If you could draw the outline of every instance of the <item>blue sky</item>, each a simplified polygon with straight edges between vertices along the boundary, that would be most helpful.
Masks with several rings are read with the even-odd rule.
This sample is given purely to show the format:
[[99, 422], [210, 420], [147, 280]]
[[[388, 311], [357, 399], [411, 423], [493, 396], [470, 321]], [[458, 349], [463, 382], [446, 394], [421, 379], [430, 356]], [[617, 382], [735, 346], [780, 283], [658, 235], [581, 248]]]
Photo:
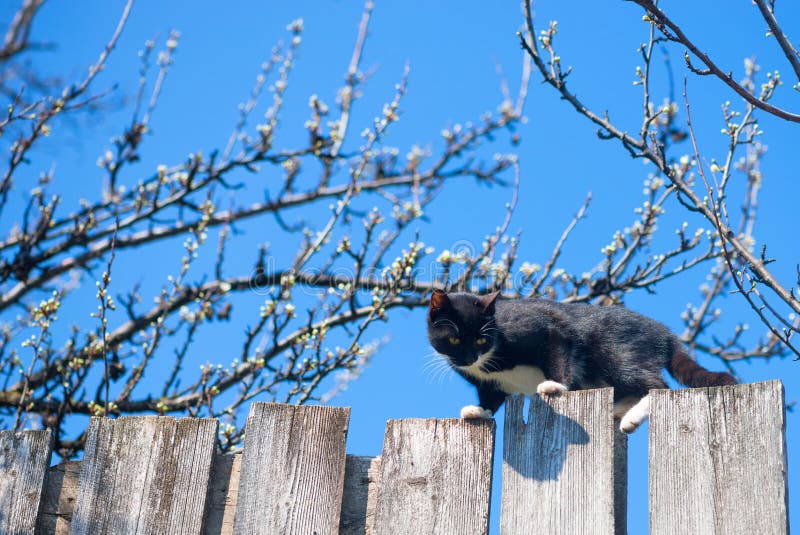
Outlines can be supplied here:
[[[152, 140], [146, 141], [140, 168], [151, 172], [159, 163], [175, 163], [198, 149], [207, 152], [224, 144], [237, 116], [236, 105], [246, 98], [260, 65], [292, 19], [303, 18], [305, 29], [300, 57], [291, 79], [283, 122], [285, 144], [304, 135], [308, 96], [315, 93], [331, 105], [347, 67], [363, 5], [357, 2], [328, 1], [260, 2], [166, 2], [138, 0], [118, 47], [96, 87], [118, 85], [110, 100], [132, 95], [137, 83], [137, 52], [147, 38], [164, 38], [173, 27], [181, 32], [180, 46], [152, 124]], [[353, 118], [355, 133], [367, 126], [392, 94], [406, 63], [410, 64], [409, 92], [401, 105], [402, 118], [389, 140], [404, 154], [413, 145], [441, 147], [440, 130], [495, 109], [502, 99], [496, 65], [501, 65], [513, 91], [518, 83], [522, 55], [515, 34], [523, 20], [517, 2], [376, 2], [363, 65], [377, 67]], [[568, 242], [559, 266], [585, 272], [601, 260], [600, 248], [610, 242], [614, 231], [631, 224], [648, 169], [612, 142], [598, 140], [592, 126], [569, 108], [533, 74], [518, 153], [522, 171], [518, 206], [509, 230], [522, 230], [521, 259], [544, 264], [560, 234], [590, 190], [594, 198], [588, 216]], [[352, 407], [348, 453], [379, 455], [387, 418], [452, 417], [475, 396], [472, 388], [453, 375], [433, 379], [425, 367], [432, 351], [426, 341], [423, 312], [396, 311], [388, 325], [372, 330], [373, 337], [392, 337], [361, 377], [330, 403]], [[549, 0], [536, 5], [538, 28], [555, 19], [559, 21], [559, 50], [564, 65], [572, 65], [571, 88], [598, 112], [606, 109], [623, 128], [639, 129], [640, 90], [631, 83], [640, 60], [635, 50], [648, 36], [639, 8], [627, 2], [577, 2]], [[769, 150], [762, 167], [765, 176], [756, 238], [768, 243], [776, 275], [789, 282], [798, 259], [798, 243], [788, 218], [796, 210], [800, 189], [796, 180], [798, 127], [763, 116], [761, 122]], [[765, 69], [789, 72], [750, 3], [704, 2], [676, 8], [676, 18], [725, 68], [741, 75], [743, 58], [755, 56]], [[37, 56], [34, 63], [45, 71], [81, 77], [109, 37], [122, 6], [118, 2], [49, 0], [35, 29], [37, 35], [59, 44], [58, 50]], [[501, 222], [511, 191], [501, 188], [488, 189], [467, 181], [451, 184], [428, 211], [430, 222], [419, 226], [424, 241], [440, 250], [465, 240], [477, 243]], [[56, 181], [73, 201], [100, 190], [103, 175], [95, 163], [129, 116], [129, 109], [113, 108], [67, 131], [38, 154], [43, 168], [57, 160]], [[721, 135], [721, 103], [728, 99], [741, 109], [733, 95], [715, 79], [689, 77], [688, 89], [702, 152], [708, 157], [723, 157], [727, 138]], [[628, 306], [681, 330], [680, 314], [689, 302], [699, 302], [704, 271], [663, 284], [655, 295], [635, 294], [626, 299]], [[639, 430], [630, 440], [629, 532], [643, 533], [647, 525], [647, 428]], [[788, 401], [800, 397], [795, 378], [799, 364], [790, 360], [735, 365], [744, 382], [782, 378]], [[240, 336], [244, 323], [231, 323], [203, 339], [201, 359], [225, 359], [226, 340]], [[242, 243], [227, 262], [252, 266], [255, 243], [274, 240], [258, 224], [248, 224]], [[791, 494], [800, 491], [798, 415], [790, 413], [787, 419]], [[756, 317], [733, 296], [726, 298], [722, 320], [731, 324], [744, 321], [760, 332]], [[158, 250], [158, 261], [146, 265], [158, 286], [160, 269], [172, 270], [180, 254], [174, 242]], [[114, 268], [121, 285], [142, 273], [141, 258], [125, 253]], [[687, 219], [691, 227], [703, 226], [672, 203], [663, 221], [665, 244], [672, 238], [671, 230]], [[653, 100], [659, 104], [668, 93], [663, 69], [656, 68]], [[786, 85], [775, 101], [793, 110], [800, 109], [800, 98]], [[778, 1], [780, 19], [800, 21], [800, 6]], [[482, 156], [513, 150], [502, 135]], [[671, 50], [676, 79], [683, 80], [684, 70], [678, 48]], [[500, 502], [496, 500], [491, 524], [496, 532]], [[4, 21], [9, 6], [0, 8]], [[502, 411], [496, 417], [502, 431]], [[796, 504], [790, 517], [800, 514]]]

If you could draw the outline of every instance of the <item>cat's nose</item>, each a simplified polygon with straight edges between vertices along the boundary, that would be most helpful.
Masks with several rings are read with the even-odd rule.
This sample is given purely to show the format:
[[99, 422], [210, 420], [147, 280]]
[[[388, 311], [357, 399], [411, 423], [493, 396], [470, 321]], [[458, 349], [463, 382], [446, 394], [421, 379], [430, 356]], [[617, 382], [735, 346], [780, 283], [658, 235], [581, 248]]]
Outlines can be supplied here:
[[473, 364], [478, 360], [479, 356], [478, 354], [470, 354], [465, 357], [465, 364], [468, 366]]

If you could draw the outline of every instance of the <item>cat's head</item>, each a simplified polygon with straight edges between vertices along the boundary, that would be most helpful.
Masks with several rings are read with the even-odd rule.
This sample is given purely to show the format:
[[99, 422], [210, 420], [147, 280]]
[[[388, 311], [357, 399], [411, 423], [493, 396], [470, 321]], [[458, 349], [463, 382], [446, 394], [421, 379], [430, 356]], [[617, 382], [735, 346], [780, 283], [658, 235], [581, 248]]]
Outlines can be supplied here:
[[497, 334], [494, 318], [496, 300], [500, 292], [482, 296], [466, 293], [446, 293], [440, 290], [435, 290], [431, 297], [427, 320], [429, 341], [437, 352], [446, 356], [452, 365], [462, 367], [471, 365], [483, 354], [489, 352], [494, 346]]

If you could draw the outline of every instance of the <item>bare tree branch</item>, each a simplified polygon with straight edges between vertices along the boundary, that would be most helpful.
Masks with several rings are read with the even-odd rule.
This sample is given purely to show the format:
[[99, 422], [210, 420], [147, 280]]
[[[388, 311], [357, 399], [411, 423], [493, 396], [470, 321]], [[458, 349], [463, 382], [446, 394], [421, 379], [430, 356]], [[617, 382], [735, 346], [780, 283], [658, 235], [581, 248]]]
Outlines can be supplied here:
[[[645, 9], [649, 18], [659, 29], [668, 40], [682, 44], [706, 66], [706, 70], [701, 70], [694, 67], [687, 52], [685, 56], [686, 63], [688, 68], [697, 75], [713, 75], [721, 80], [732, 89], [741, 97], [750, 104], [779, 118], [793, 122], [800, 122], [800, 115], [786, 111], [758, 98], [735, 80], [730, 72], [726, 73], [704, 52], [691, 40], [687, 37], [679, 26], [674, 22], [651, 0], [630, 0]], [[785, 40], [779, 40], [783, 49]], [[796, 57], [792, 64], [796, 63]]]

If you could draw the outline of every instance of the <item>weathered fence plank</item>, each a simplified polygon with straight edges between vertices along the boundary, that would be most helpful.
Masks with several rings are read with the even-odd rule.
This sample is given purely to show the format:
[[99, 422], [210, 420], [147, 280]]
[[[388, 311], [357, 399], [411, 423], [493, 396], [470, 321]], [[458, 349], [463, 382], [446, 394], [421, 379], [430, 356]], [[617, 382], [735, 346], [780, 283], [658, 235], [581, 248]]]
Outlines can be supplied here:
[[[367, 457], [347, 455], [339, 535], [369, 535], [372, 531], [376, 498], [380, 472], [380, 457]], [[82, 461], [66, 461], [50, 468], [47, 475], [39, 517], [36, 524], [36, 534], [41, 535], [69, 535], [73, 511], [77, 495]], [[242, 453], [214, 454], [211, 478], [206, 506], [206, 518], [203, 529], [204, 535], [232, 535], [241, 467]]]
[[315, 406], [297, 406], [272, 403], [253, 403], [246, 425], [246, 434], [233, 532], [240, 535], [296, 533], [338, 533], [345, 468], [345, 443], [350, 409]]
[[80, 473], [82, 461], [65, 461], [48, 469], [40, 512], [36, 524], [36, 535], [69, 535], [70, 527], [75, 502], [77, 497]]
[[370, 535], [373, 531], [376, 501], [380, 478], [380, 457], [358, 456], [348, 455], [346, 461], [345, 478], [339, 529], [339, 535]]
[[49, 430], [42, 431], [0, 431], [0, 534], [33, 534], [44, 485], [46, 471], [49, 465], [51, 454], [50, 446], [51, 434]]
[[504, 535], [540, 533], [557, 534], [590, 533], [595, 534], [624, 533], [624, 516], [615, 523], [615, 428], [612, 413], [613, 389], [568, 392], [555, 396], [532, 396], [526, 422], [523, 416], [525, 397], [518, 396], [508, 397], [505, 415], [501, 531]]
[[[40, 510], [34, 529], [41, 534], [90, 533], [198, 533], [224, 535], [232, 533], [339, 533], [346, 535], [401, 533], [483, 533], [487, 532], [494, 433], [494, 421], [426, 420], [389, 421], [384, 444], [384, 458], [348, 456], [342, 461], [349, 410], [262, 404], [251, 412], [244, 454], [212, 454], [217, 421], [159, 418], [92, 419], [84, 461], [65, 462], [45, 472], [50, 456], [48, 432], [0, 433], [0, 533], [32, 533], [31, 523]], [[780, 381], [720, 388], [653, 392], [650, 445], [651, 533], [771, 534], [788, 532], [784, 396]], [[523, 421], [524, 397], [509, 398], [507, 406], [501, 532], [506, 534], [538, 532], [573, 533], [624, 533], [626, 445], [611, 419], [611, 393], [608, 389], [532, 398], [527, 423]], [[16, 507], [14, 493], [25, 497], [26, 521], [10, 523]], [[18, 442], [28, 435], [41, 439], [37, 446]], [[241, 514], [257, 523], [254, 529], [238, 521]], [[36, 457], [31, 465], [22, 459]]]
[[183, 419], [149, 416], [145, 417], [127, 417], [114, 420], [103, 418], [93, 418], [90, 425], [80, 477], [78, 494], [71, 525], [71, 534], [123, 533], [128, 534], [201, 533], [217, 428], [217, 419]]
[[[51, 467], [48, 471], [39, 517], [36, 526], [36, 535], [66, 535], [70, 533], [70, 526], [78, 491], [82, 461], [67, 461]], [[204, 535], [231, 535], [233, 528], [233, 513], [235, 507], [241, 457], [240, 454], [215, 454], [206, 507], [206, 519], [203, 529]]]
[[215, 453], [209, 492], [208, 503], [206, 507], [206, 519], [204, 525], [204, 535], [232, 535], [241, 469], [242, 455], [241, 451], [234, 453]]
[[788, 534], [788, 504], [784, 392], [780, 381], [769, 382], [703, 389], [661, 390], [652, 392], [649, 449], [650, 526], [652, 535], [693, 533], [734, 535], [739, 534]]
[[432, 534], [476, 534], [488, 532], [488, 525], [495, 426], [493, 420], [459, 420], [410, 419], [406, 420], [390, 420], [387, 424], [381, 461], [381, 473], [375, 513], [374, 534], [401, 534], [419, 535]]

